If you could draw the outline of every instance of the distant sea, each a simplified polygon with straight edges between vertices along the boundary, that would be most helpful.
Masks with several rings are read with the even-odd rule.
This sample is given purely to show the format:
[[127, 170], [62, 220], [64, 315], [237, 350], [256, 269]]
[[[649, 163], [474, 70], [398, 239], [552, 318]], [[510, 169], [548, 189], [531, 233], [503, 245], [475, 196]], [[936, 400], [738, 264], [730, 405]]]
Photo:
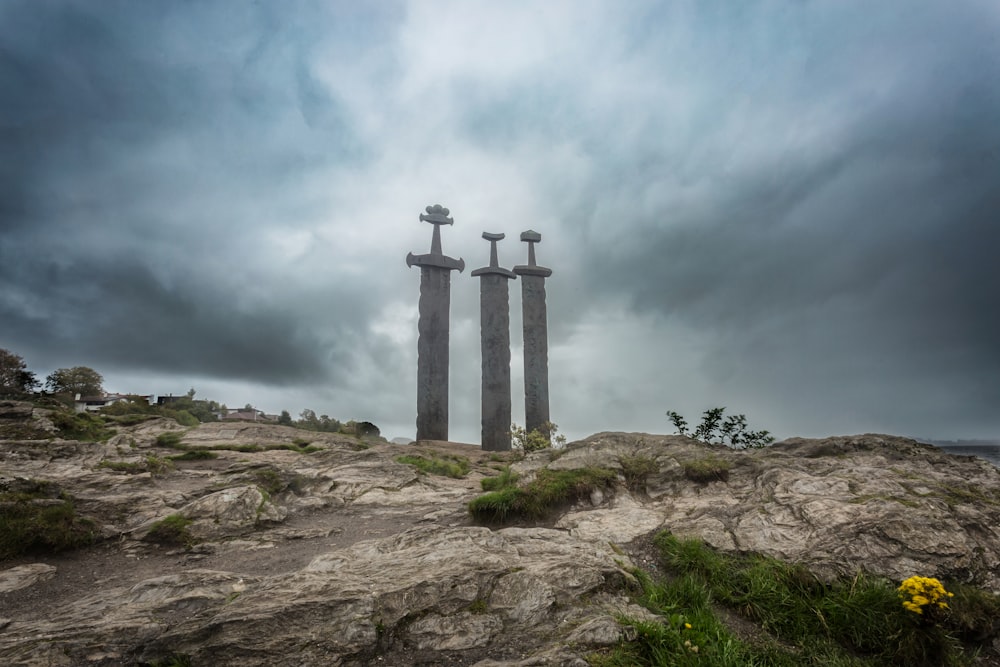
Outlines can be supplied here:
[[958, 444], [947, 444], [935, 442], [933, 444], [951, 454], [976, 456], [985, 460], [997, 467], [1000, 468], [1000, 444], [978, 444], [974, 445]]

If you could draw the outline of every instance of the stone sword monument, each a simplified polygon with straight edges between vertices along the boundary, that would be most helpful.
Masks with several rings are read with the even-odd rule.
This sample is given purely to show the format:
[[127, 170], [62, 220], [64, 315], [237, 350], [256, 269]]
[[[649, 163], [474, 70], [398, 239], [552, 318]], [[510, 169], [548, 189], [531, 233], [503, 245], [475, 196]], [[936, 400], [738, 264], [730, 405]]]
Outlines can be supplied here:
[[416, 440], [448, 440], [449, 357], [450, 271], [464, 271], [465, 261], [443, 255], [440, 236], [440, 225], [453, 225], [453, 219], [448, 217], [450, 210], [439, 205], [426, 206], [426, 214], [420, 214], [420, 220], [433, 224], [433, 233], [430, 253], [419, 255], [408, 253], [406, 260], [407, 266], [421, 266], [418, 331], [417, 414]]
[[513, 272], [498, 265], [497, 242], [506, 236], [501, 233], [483, 232], [482, 237], [491, 243], [489, 266], [474, 270], [470, 275], [480, 278], [482, 383], [481, 388], [481, 449], [491, 451], [511, 451], [511, 407], [509, 294], [508, 281], [517, 277]]
[[551, 269], [536, 265], [535, 244], [541, 242], [541, 235], [529, 229], [520, 235], [520, 241], [528, 243], [528, 265], [516, 265], [512, 271], [521, 278], [522, 299], [524, 379], [525, 389], [525, 428], [527, 432], [536, 431], [549, 435], [547, 425], [550, 421], [548, 383], [547, 352], [547, 323], [545, 279], [552, 274]]

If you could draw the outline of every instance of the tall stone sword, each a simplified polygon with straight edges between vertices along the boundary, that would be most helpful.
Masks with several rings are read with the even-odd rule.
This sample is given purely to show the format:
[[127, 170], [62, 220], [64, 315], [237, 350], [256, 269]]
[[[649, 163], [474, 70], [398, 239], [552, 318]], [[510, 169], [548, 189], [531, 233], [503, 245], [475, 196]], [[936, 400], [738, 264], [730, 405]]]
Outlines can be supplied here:
[[433, 224], [433, 233], [430, 253], [419, 255], [408, 253], [406, 260], [407, 266], [421, 266], [418, 332], [417, 414], [416, 440], [448, 440], [450, 274], [452, 270], [464, 271], [464, 260], [445, 256], [442, 251], [439, 226], [454, 223], [449, 210], [438, 204], [426, 207], [426, 214], [420, 214], [420, 220]]
[[481, 392], [481, 449], [491, 451], [511, 451], [510, 425], [511, 421], [510, 339], [509, 299], [508, 280], [517, 278], [511, 270], [498, 267], [497, 242], [505, 238], [505, 234], [484, 232], [481, 237], [491, 242], [490, 262], [489, 266], [474, 270], [470, 275], [480, 278], [482, 383]]
[[528, 433], [535, 430], [548, 434], [547, 425], [550, 421], [548, 383], [547, 350], [547, 323], [545, 279], [552, 274], [552, 269], [536, 265], [534, 244], [541, 242], [541, 235], [529, 229], [520, 235], [520, 241], [528, 243], [528, 265], [516, 265], [512, 272], [521, 277], [525, 398], [525, 428]]

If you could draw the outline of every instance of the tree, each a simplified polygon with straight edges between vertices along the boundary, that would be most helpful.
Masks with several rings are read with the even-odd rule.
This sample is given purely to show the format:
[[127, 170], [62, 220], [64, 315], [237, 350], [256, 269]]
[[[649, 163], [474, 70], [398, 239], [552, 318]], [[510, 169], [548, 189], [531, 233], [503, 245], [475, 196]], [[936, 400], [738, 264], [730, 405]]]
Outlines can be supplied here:
[[19, 393], [32, 391], [39, 384], [33, 372], [27, 370], [26, 363], [22, 357], [7, 350], [0, 348], [0, 392], [14, 392]]
[[96, 371], [88, 367], [79, 366], [66, 369], [57, 369], [46, 378], [46, 385], [52, 393], [64, 393], [74, 395], [78, 393], [82, 396], [96, 396], [104, 394], [103, 383], [103, 377]]
[[[703, 442], [718, 444], [725, 444], [736, 449], [757, 448], [764, 447], [773, 443], [775, 439], [767, 430], [755, 431], [747, 429], [747, 418], [742, 414], [722, 418], [726, 407], [707, 409], [703, 414], [702, 421], [689, 436]], [[678, 413], [674, 411], [667, 411], [667, 415], [671, 420], [680, 436], [688, 436], [687, 421]]]
[[276, 423], [283, 425], [292, 425], [292, 419], [290, 413], [286, 410], [282, 410], [278, 419]]

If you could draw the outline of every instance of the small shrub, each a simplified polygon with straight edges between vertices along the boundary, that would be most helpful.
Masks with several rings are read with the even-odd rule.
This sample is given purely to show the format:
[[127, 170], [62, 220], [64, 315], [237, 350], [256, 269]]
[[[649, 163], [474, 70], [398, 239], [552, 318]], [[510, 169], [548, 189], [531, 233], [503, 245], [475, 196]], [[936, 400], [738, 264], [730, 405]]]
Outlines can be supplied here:
[[557, 435], [558, 426], [551, 422], [546, 422], [541, 429], [535, 429], [527, 433], [526, 429], [515, 424], [511, 425], [510, 435], [513, 449], [525, 453], [551, 448], [554, 440], [557, 446], [563, 446], [566, 440], [565, 436]]
[[685, 476], [692, 481], [700, 483], [705, 483], [715, 481], [728, 481], [729, 473], [731, 467], [731, 463], [713, 455], [685, 462], [683, 465]]
[[272, 468], [262, 468], [252, 472], [258, 487], [268, 494], [275, 495], [287, 488], [287, 484], [279, 472]]
[[193, 522], [180, 514], [172, 514], [153, 524], [146, 536], [147, 540], [164, 544], [170, 544], [189, 547], [195, 542], [187, 527]]
[[[774, 442], [775, 438], [766, 430], [756, 431], [748, 430], [746, 417], [741, 414], [723, 418], [725, 407], [709, 409], [704, 412], [701, 424], [690, 433], [691, 437], [706, 443], [726, 444], [734, 449], [761, 448]], [[667, 412], [679, 435], [688, 436], [687, 422], [681, 415], [674, 411]]]
[[420, 455], [403, 455], [395, 458], [396, 462], [413, 466], [424, 473], [440, 475], [455, 478], [462, 478], [470, 471], [470, 461], [464, 457], [449, 455], [434, 455], [427, 457]]

